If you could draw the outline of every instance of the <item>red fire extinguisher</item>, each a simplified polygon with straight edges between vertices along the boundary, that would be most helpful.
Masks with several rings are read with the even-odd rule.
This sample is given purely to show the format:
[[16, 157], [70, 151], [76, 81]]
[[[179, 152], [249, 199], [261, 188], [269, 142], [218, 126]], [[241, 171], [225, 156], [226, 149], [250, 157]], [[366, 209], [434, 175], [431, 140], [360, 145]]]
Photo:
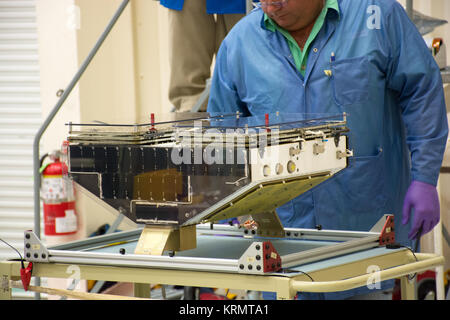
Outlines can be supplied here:
[[78, 221], [75, 209], [75, 199], [73, 186], [73, 182], [69, 178], [67, 165], [60, 160], [62, 155], [60, 151], [55, 151], [45, 155], [40, 159], [42, 164], [47, 156], [52, 161], [44, 167], [41, 165], [41, 172], [42, 176], [41, 185], [41, 196], [43, 203], [44, 231], [45, 235], [67, 235], [76, 233], [78, 228]]

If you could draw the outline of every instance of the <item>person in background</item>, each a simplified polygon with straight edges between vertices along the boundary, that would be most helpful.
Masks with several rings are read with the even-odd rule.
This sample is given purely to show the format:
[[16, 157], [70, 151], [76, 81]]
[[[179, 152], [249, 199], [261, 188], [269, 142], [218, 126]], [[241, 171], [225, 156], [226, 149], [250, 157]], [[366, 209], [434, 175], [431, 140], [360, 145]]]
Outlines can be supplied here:
[[[212, 61], [223, 39], [231, 29], [246, 13], [246, 0], [160, 0], [160, 4], [168, 8], [169, 40], [169, 58], [170, 68], [169, 99], [177, 112], [183, 112], [190, 111], [197, 102], [206, 85], [206, 80], [210, 78]], [[206, 101], [202, 110], [206, 110]]]
[[[432, 230], [440, 218], [439, 201], [436, 186], [448, 135], [448, 129], [441, 73], [423, 39], [401, 5], [395, 0], [284, 0], [280, 1], [260, 0], [260, 7], [254, 10], [238, 23], [223, 41], [218, 53], [207, 110], [211, 114], [241, 112], [245, 116], [279, 112], [292, 113], [347, 114], [349, 145], [354, 154], [349, 160], [348, 167], [321, 184], [276, 210], [284, 227], [312, 228], [320, 224], [323, 229], [367, 231], [385, 214], [394, 214], [396, 242], [409, 247], [424, 234]], [[373, 292], [367, 287], [338, 293], [298, 294], [301, 299], [342, 299]], [[392, 288], [393, 281], [382, 282], [381, 290]]]

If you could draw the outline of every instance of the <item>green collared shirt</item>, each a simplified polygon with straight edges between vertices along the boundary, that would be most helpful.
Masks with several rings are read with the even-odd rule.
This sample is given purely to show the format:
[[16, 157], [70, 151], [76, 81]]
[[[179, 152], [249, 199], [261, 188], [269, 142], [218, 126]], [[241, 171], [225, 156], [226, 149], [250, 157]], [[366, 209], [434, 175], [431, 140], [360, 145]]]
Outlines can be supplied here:
[[301, 74], [305, 77], [306, 66], [311, 43], [312, 43], [323, 26], [325, 21], [326, 15], [329, 9], [336, 10], [339, 14], [339, 6], [337, 0], [326, 0], [326, 4], [319, 15], [309, 36], [302, 51], [294, 38], [290, 34], [290, 33], [276, 24], [271, 18], [264, 14], [264, 22], [267, 29], [273, 32], [277, 30], [285, 37], [288, 43], [289, 48], [292, 54], [296, 67]]

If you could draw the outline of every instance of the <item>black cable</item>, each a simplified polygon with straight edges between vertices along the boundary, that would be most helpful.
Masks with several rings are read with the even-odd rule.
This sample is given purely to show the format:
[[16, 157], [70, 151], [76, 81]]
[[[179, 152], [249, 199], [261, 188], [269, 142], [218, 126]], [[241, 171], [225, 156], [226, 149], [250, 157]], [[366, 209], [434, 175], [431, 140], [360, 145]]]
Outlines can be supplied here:
[[26, 268], [24, 266], [24, 260], [22, 256], [18, 250], [14, 247], [8, 243], [4, 240], [0, 238], [0, 242], [1, 241], [8, 246], [18, 253], [19, 257], [20, 255], [20, 259], [22, 267], [22, 268]]
[[[416, 258], [415, 253], [416, 251], [417, 253], [420, 242], [421, 235], [422, 233], [422, 229], [423, 225], [422, 224], [419, 228], [419, 229], [416, 236], [416, 240], [415, 244], [414, 251], [410, 248], [409, 248], [416, 260], [417, 261], [418, 261], [417, 256]], [[408, 278], [410, 281], [414, 279], [417, 275], [417, 272], [412, 275], [413, 276], [408, 276]]]
[[45, 158], [50, 154], [47, 153], [43, 155], [40, 159], [40, 164], [39, 168], [42, 168]]
[[298, 273], [298, 272], [303, 274], [307, 276], [313, 283], [314, 281], [314, 280], [309, 274], [305, 272], [300, 270], [290, 269], [282, 269], [281, 271], [284, 273]]
[[418, 247], [420, 243], [420, 240], [422, 232], [423, 225], [421, 225], [417, 233], [415, 245], [415, 247], [414, 251], [416, 252], [418, 251]]
[[[390, 244], [386, 245], [386, 248], [391, 249], [406, 248], [411, 251], [417, 263], [419, 261], [415, 254], [418, 250], [419, 245], [422, 232], [422, 227], [421, 225], [416, 235], [416, 239], [415, 243], [414, 250], [411, 248], [407, 246], [399, 244], [399, 243]], [[408, 279], [411, 281], [412, 280], [417, 276], [417, 272], [412, 275], [408, 275]]]
[[[389, 249], [394, 249], [405, 248], [409, 250], [410, 250], [414, 257], [417, 263], [419, 261], [415, 254], [414, 249], [413, 251], [410, 247], [396, 243], [392, 244], [390, 244], [386, 245], [386, 248]], [[411, 276], [408, 275], [408, 279], [411, 280], [412, 280], [416, 277], [417, 273], [415, 273]]]
[[305, 275], [313, 282], [314, 282], [314, 279], [307, 273], [299, 270], [298, 272], [299, 272]]

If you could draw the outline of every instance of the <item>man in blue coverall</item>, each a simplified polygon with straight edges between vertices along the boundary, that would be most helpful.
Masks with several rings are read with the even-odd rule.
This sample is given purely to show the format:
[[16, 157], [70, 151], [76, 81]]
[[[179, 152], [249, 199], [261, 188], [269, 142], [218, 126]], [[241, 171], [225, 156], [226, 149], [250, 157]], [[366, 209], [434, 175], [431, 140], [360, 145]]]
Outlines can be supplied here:
[[[319, 224], [325, 229], [334, 229], [367, 231], [385, 214], [394, 213], [396, 240], [403, 245], [411, 246], [413, 240], [430, 231], [439, 221], [439, 203], [436, 186], [448, 134], [446, 110], [440, 72], [421, 36], [400, 4], [393, 0], [290, 0], [278, 1], [262, 0], [260, 5], [237, 24], [224, 40], [218, 53], [208, 107], [210, 113], [227, 113], [239, 111], [246, 115], [258, 115], [277, 112], [335, 114], [346, 112], [349, 129], [349, 147], [355, 154], [350, 158], [348, 167], [320, 185], [277, 209], [277, 213], [285, 227], [313, 228]], [[339, 293], [302, 294], [301, 298], [327, 299], [344, 298], [368, 292], [368, 287]], [[381, 288], [391, 288], [394, 281], [385, 281]]]
[[[197, 102], [206, 85], [206, 80], [210, 78], [211, 64], [222, 40], [229, 31], [246, 13], [246, 0], [160, 0], [161, 5], [169, 9], [168, 13], [169, 57], [170, 68], [169, 93], [169, 100], [178, 112], [190, 111]], [[206, 106], [202, 106], [204, 111]]]

